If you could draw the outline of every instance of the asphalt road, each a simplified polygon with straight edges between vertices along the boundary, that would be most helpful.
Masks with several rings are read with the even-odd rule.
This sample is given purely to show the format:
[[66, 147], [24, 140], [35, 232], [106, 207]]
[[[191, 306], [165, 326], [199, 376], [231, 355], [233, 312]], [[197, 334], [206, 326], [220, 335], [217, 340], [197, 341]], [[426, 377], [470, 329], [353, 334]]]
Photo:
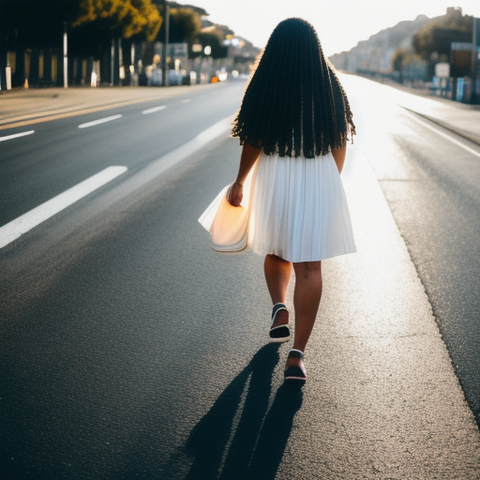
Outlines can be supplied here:
[[[303, 390], [290, 390], [281, 385], [285, 347], [265, 346], [270, 306], [262, 274], [262, 259], [252, 254], [221, 256], [209, 251], [207, 235], [196, 220], [220, 189], [234, 178], [239, 155], [238, 141], [228, 138], [225, 119], [237, 110], [245, 84], [235, 83], [207, 87], [169, 99], [37, 124], [32, 135], [1, 142], [0, 226], [7, 223], [110, 166], [125, 166], [129, 170], [40, 224], [0, 250], [1, 407], [0, 474], [4, 479], [229, 479], [480, 478], [480, 437], [472, 415], [462, 396], [465, 392], [475, 415], [479, 411], [478, 346], [478, 246], [474, 241], [478, 230], [478, 159], [428, 128], [386, 99], [375, 105], [376, 87], [351, 78], [346, 84], [356, 116], [359, 136], [349, 155], [344, 175], [360, 252], [325, 264], [326, 286], [318, 323], [308, 353], [309, 382]], [[117, 115], [123, 116], [83, 129], [79, 125]], [[372, 172], [372, 165], [397, 223], [393, 219]], [[448, 354], [452, 357], [464, 390], [458, 384]], [[164, 105], [165, 109], [142, 113]]]
[[[2, 174], [0, 178], [0, 202], [3, 207], [0, 214], [0, 224], [4, 224], [111, 165], [125, 165], [131, 170], [139, 169], [178, 147], [220, 120], [232, 116], [238, 107], [238, 99], [244, 87], [244, 82], [232, 83], [226, 88], [185, 91], [184, 95], [121, 107], [104, 112], [97, 112], [14, 129], [2, 131], [2, 137], [13, 133], [35, 131], [29, 136], [1, 142], [2, 162]], [[83, 127], [94, 121], [118, 116], [114, 120], [89, 127]], [[208, 121], [204, 116], [208, 111]]]
[[[375, 84], [357, 79], [363, 86], [365, 96], [360, 100], [357, 111], [368, 112], [368, 132], [362, 140], [368, 158], [372, 165], [432, 306], [435, 317], [450, 353], [454, 367], [464, 389], [468, 401], [480, 425], [480, 244], [478, 240], [480, 236], [480, 147], [400, 107], [392, 108], [385, 93], [375, 89]], [[377, 100], [364, 102], [366, 98]]]

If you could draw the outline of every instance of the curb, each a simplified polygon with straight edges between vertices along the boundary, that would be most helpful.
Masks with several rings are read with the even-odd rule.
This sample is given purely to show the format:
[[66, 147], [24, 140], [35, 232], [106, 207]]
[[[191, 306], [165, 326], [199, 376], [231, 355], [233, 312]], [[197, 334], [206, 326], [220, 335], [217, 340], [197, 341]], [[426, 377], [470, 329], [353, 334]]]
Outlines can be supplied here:
[[402, 105], [398, 105], [410, 112], [426, 119], [448, 130], [453, 133], [454, 133], [463, 138], [472, 142], [479, 146], [480, 146], [480, 136], [474, 134], [458, 128], [446, 122], [437, 119], [406, 107]]

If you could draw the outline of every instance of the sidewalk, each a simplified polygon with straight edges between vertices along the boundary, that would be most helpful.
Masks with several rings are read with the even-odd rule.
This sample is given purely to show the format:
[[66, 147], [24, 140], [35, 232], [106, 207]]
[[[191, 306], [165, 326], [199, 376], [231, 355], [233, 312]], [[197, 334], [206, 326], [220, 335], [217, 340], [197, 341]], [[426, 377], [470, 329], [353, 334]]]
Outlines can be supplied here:
[[393, 92], [395, 97], [395, 101], [398, 105], [419, 115], [479, 145], [480, 145], [480, 105], [469, 105], [425, 94], [425, 92], [384, 84], [379, 84]]
[[186, 90], [191, 91], [200, 89], [219, 87], [215, 85], [209, 85], [181, 86], [169, 88], [153, 87], [138, 87], [90, 88], [86, 87], [78, 88], [18, 89], [0, 93], [0, 130], [9, 129], [86, 113], [105, 110], [110, 108], [173, 97], [185, 94]]

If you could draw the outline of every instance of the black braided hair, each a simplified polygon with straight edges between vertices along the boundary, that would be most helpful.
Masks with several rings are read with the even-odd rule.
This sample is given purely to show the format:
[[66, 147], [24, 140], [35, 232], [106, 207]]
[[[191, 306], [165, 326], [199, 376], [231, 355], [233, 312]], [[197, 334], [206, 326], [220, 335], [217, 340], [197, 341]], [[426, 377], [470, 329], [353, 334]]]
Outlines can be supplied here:
[[257, 62], [255, 70], [247, 86], [240, 109], [233, 123], [232, 136], [240, 138], [240, 144], [249, 143], [258, 148], [262, 148], [265, 154], [292, 157], [301, 157], [311, 158], [326, 154], [331, 150], [345, 146], [349, 136], [355, 133], [353, 117], [347, 97], [332, 67], [325, 58], [317, 35], [313, 26], [303, 19], [290, 18], [281, 22], [272, 33], [264, 50]]

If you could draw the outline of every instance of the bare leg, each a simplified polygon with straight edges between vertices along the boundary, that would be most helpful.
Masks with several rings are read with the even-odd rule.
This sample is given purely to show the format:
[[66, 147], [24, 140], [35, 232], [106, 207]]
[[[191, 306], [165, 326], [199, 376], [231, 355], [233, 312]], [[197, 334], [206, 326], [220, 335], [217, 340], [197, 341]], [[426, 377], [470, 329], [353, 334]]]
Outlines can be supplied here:
[[[295, 319], [295, 335], [293, 348], [304, 351], [308, 341], [314, 325], [320, 302], [322, 291], [322, 283], [321, 262], [307, 262], [303, 263], [295, 263], [294, 266], [296, 277], [296, 281], [294, 293]], [[301, 360], [297, 358], [292, 358], [287, 361], [287, 367], [300, 365]]]
[[[287, 290], [291, 276], [292, 268], [292, 263], [285, 260], [275, 255], [268, 254], [265, 258], [264, 267], [265, 277], [267, 285], [273, 304], [280, 303], [285, 303]], [[276, 317], [275, 326], [284, 324], [288, 322], [288, 315], [286, 311], [280, 311]]]

